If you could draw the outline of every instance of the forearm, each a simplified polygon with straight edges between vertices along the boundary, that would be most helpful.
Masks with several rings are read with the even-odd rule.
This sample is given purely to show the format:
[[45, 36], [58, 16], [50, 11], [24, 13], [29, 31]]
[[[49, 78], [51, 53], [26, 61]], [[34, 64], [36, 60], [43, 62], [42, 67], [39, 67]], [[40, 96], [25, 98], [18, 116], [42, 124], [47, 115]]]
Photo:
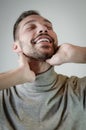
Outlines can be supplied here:
[[8, 72], [4, 73], [1, 73], [0, 76], [0, 90], [3, 89], [9, 88], [9, 87], [20, 84], [21, 82], [22, 84], [21, 73], [20, 68], [17, 69], [13, 70], [12, 70]]
[[26, 57], [21, 53], [19, 53], [20, 57], [19, 64], [20, 62], [20, 66], [16, 69], [12, 70], [8, 72], [2, 73], [0, 75], [0, 89], [5, 89], [15, 85], [22, 84], [28, 82], [33, 82], [34, 81], [36, 77], [35, 78], [35, 73], [31, 70], [28, 62]]
[[69, 55], [68, 59], [69, 61], [67, 62], [78, 63], [86, 63], [86, 47], [82, 47], [73, 45], [70, 45], [69, 49], [68, 47]]

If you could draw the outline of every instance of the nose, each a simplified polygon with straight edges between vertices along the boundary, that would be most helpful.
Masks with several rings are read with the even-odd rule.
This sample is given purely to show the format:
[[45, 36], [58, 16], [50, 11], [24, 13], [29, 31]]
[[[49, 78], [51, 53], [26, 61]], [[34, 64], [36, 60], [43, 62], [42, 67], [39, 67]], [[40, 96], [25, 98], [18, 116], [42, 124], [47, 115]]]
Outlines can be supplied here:
[[41, 33], [39, 34], [44, 33], [48, 33], [48, 31], [47, 27], [46, 27], [42, 25], [39, 27], [38, 33]]
[[47, 33], [48, 32], [47, 29], [45, 30], [40, 30], [39, 33]]

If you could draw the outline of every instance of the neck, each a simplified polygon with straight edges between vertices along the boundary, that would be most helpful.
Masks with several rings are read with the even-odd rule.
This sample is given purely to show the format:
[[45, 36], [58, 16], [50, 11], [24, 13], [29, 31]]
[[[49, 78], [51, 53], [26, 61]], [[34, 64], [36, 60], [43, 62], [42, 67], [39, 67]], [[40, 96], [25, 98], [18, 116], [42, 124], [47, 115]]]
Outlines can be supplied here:
[[30, 63], [29, 64], [32, 71], [34, 71], [34, 72], [36, 75], [40, 73], [42, 73], [48, 70], [48, 69], [52, 66], [44, 61], [37, 60], [33, 59], [30, 59]]

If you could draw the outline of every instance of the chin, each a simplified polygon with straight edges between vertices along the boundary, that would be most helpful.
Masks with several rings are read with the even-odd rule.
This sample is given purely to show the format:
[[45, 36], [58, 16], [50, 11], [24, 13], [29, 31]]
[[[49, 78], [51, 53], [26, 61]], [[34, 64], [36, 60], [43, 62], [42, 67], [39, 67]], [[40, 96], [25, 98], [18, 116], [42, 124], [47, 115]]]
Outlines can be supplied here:
[[44, 61], [52, 57], [53, 56], [53, 52], [52, 54], [46, 53], [44, 55], [44, 53], [40, 55], [39, 55], [36, 57], [35, 58], [39, 60]]
[[44, 61], [47, 59], [51, 58], [55, 52], [52, 50], [44, 50], [46, 51], [42, 50], [38, 51], [40, 50], [36, 51], [38, 50], [31, 52], [25, 54], [24, 52], [24, 54], [25, 56], [31, 58], [32, 59]]

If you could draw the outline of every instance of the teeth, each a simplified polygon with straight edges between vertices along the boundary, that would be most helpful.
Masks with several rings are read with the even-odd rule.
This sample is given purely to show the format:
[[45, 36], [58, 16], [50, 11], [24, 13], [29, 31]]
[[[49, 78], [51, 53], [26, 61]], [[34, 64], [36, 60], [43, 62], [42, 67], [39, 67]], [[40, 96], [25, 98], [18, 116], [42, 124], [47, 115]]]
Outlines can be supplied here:
[[46, 42], [50, 42], [49, 39], [43, 38], [44, 39], [40, 39], [35, 43]]

